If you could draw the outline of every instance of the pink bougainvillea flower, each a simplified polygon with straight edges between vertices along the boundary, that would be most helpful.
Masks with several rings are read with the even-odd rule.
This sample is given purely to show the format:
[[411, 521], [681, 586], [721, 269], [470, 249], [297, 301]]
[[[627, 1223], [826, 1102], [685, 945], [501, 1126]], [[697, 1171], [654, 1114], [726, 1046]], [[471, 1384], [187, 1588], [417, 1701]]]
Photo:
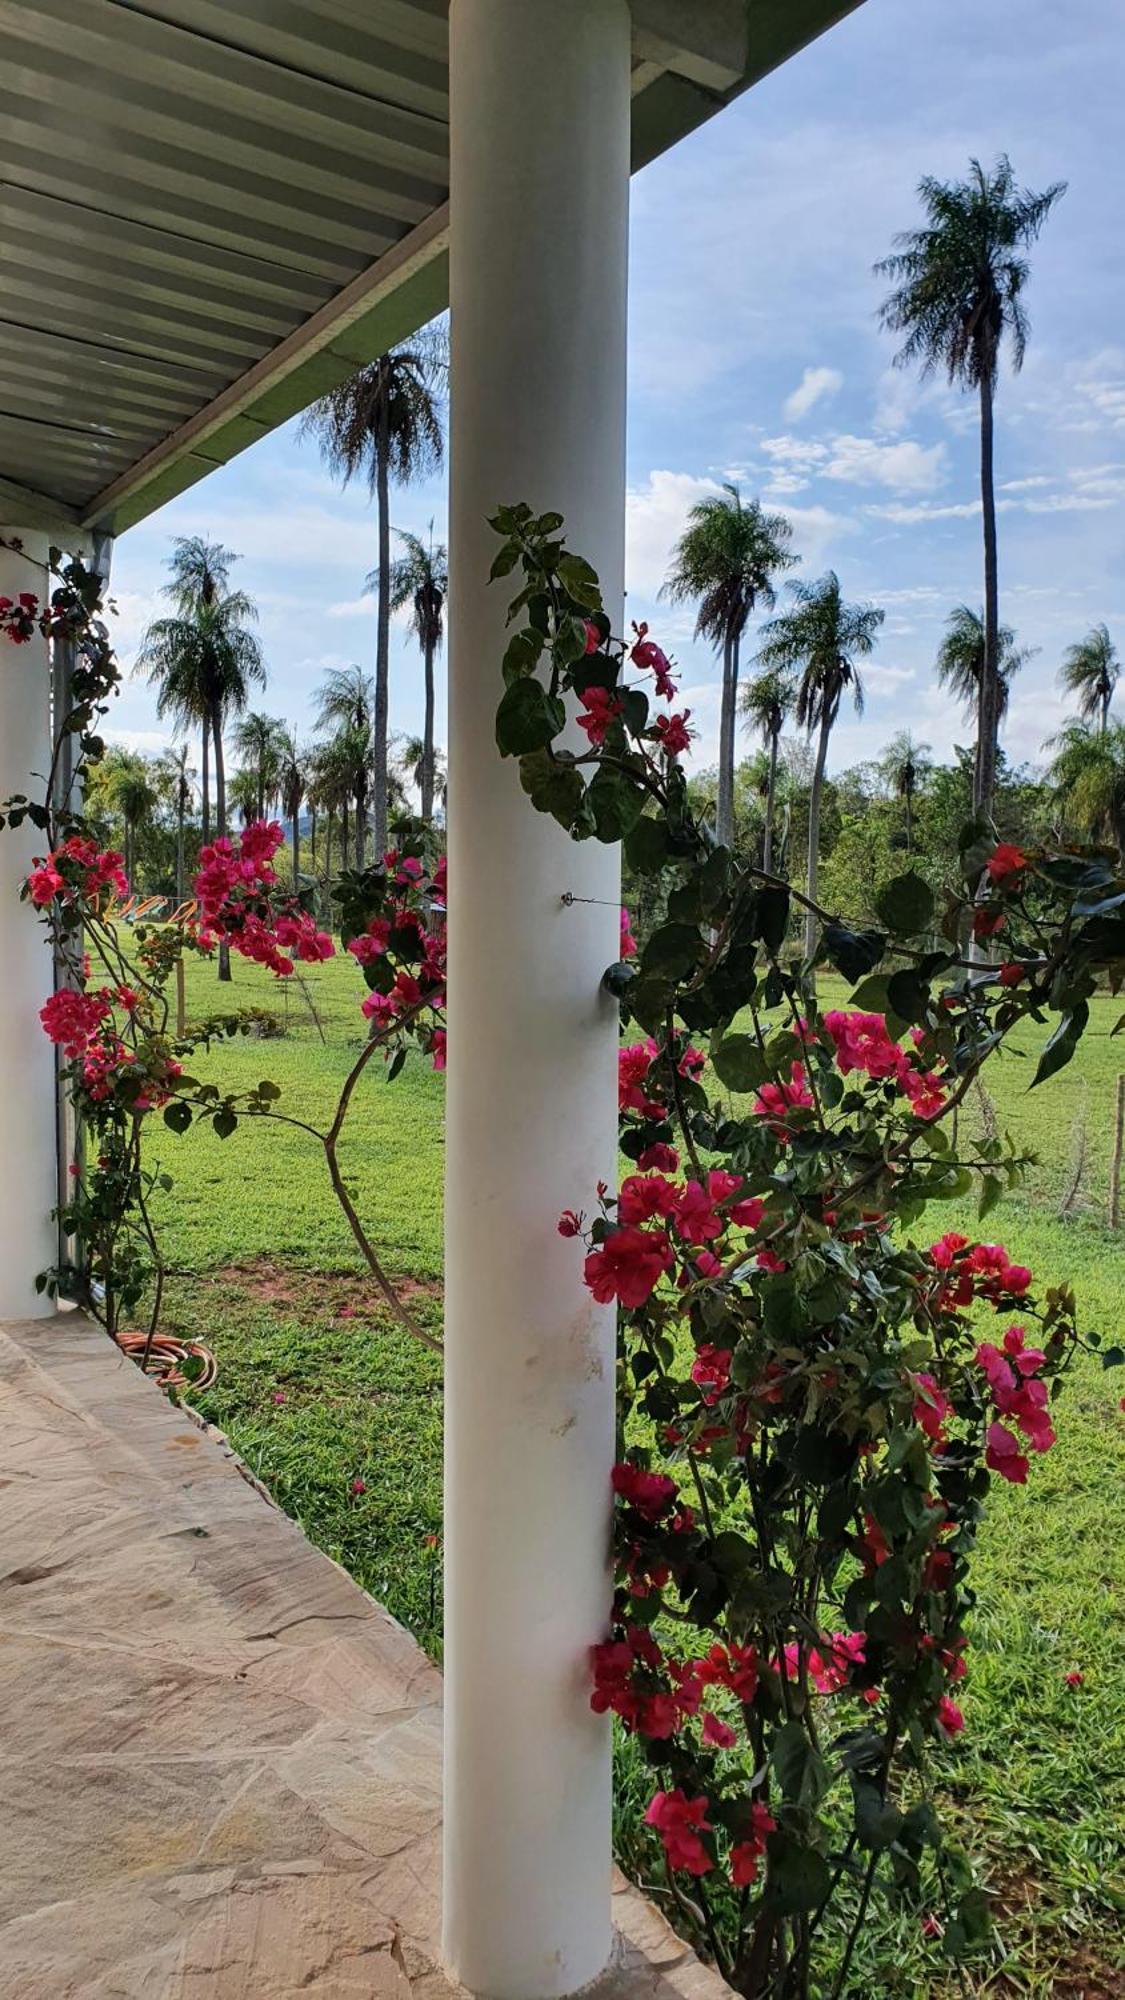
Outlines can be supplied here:
[[661, 648], [647, 637], [648, 623], [634, 624], [636, 640], [630, 655], [633, 664], [641, 671], [650, 671], [655, 675], [656, 691], [660, 697], [669, 700], [675, 698], [676, 686], [671, 674], [671, 663]]
[[596, 624], [588, 618], [585, 622], [585, 642], [584, 651], [587, 656], [599, 650], [602, 636]]
[[626, 1461], [621, 1461], [613, 1467], [611, 1478], [612, 1492], [650, 1520], [655, 1520], [668, 1511], [679, 1493], [676, 1481], [667, 1475], [653, 1472]]
[[1002, 890], [1013, 886], [1029, 864], [1027, 856], [1019, 847], [1011, 843], [999, 843], [986, 864], [986, 871], [991, 881]]
[[363, 1495], [367, 1490], [367, 1485], [365, 1480], [361, 1477], [357, 1476], [351, 1481], [350, 1490], [352, 1494], [358, 1497]]
[[1081, 1686], [1084, 1682], [1084, 1675], [1080, 1670], [1072, 1669], [1065, 1674], [1065, 1682], [1067, 1686], [1074, 1688]]
[[704, 1794], [690, 1800], [679, 1786], [673, 1791], [656, 1793], [644, 1815], [645, 1823], [655, 1829], [663, 1845], [670, 1868], [696, 1876], [707, 1874], [715, 1863], [698, 1835], [711, 1829], [707, 1814], [709, 1802]]
[[578, 725], [587, 735], [591, 744], [596, 747], [603, 744], [612, 722], [623, 713], [623, 700], [604, 688], [596, 685], [582, 691], [580, 698], [583, 712], [576, 717]]
[[288, 1399], [285, 1391], [279, 1389], [272, 1392], [271, 1399], [275, 1405], [284, 1405]]
[[682, 714], [661, 715], [656, 719], [655, 730], [662, 753], [669, 757], [681, 756], [688, 750], [694, 734], [687, 726], [691, 711], [686, 709]]
[[657, 1216], [667, 1218], [676, 1213], [680, 1199], [680, 1191], [661, 1174], [627, 1176], [622, 1183], [618, 1199], [618, 1213], [621, 1223], [634, 1224], [646, 1222]]
[[1000, 966], [997, 975], [1000, 985], [1006, 988], [1012, 988], [1018, 985], [1026, 975], [1026, 967], [1016, 961], [1008, 961]]
[[703, 1743], [710, 1747], [725, 1749], [732, 1748], [738, 1740], [736, 1731], [712, 1712], [707, 1710], [703, 1716], [701, 1735]]
[[921, 1934], [927, 1939], [939, 1939], [943, 1934], [942, 1924], [936, 1914], [931, 1912], [923, 1915], [920, 1921]]
[[731, 1349], [721, 1349], [709, 1344], [703, 1344], [698, 1348], [691, 1372], [691, 1379], [702, 1390], [702, 1402], [709, 1407], [716, 1404], [729, 1387], [732, 1353]]
[[632, 933], [630, 913], [623, 905], [620, 911], [619, 942], [619, 953], [621, 960], [627, 960], [635, 956], [637, 952], [637, 945]]
[[913, 1376], [912, 1380], [917, 1393], [913, 1408], [914, 1420], [933, 1443], [945, 1443], [945, 1421], [952, 1411], [951, 1403], [931, 1374], [923, 1372]]
[[730, 1861], [731, 1882], [736, 1887], [746, 1887], [758, 1878], [760, 1858], [764, 1852], [768, 1834], [776, 1830], [776, 1822], [762, 1803], [756, 1801], [751, 1808], [751, 1823], [748, 1835], [732, 1846]]
[[992, 1422], [987, 1431], [986, 1465], [1012, 1484], [1026, 1484], [1030, 1463], [1021, 1450], [1018, 1439], [1006, 1426], [998, 1422]]
[[948, 1737], [952, 1738], [962, 1732], [965, 1726], [963, 1712], [950, 1696], [944, 1694], [939, 1701], [937, 1712], [937, 1719], [941, 1727]]
[[42, 863], [30, 872], [28, 879], [28, 890], [32, 903], [38, 907], [46, 907], [65, 886], [64, 878], [55, 867], [47, 863]]
[[601, 1246], [588, 1254], [584, 1268], [585, 1282], [596, 1300], [604, 1305], [616, 1302], [626, 1309], [635, 1309], [645, 1304], [674, 1260], [668, 1239], [664, 1231], [625, 1227], [611, 1233]]
[[560, 1217], [557, 1227], [559, 1235], [565, 1238], [573, 1238], [581, 1235], [582, 1221], [580, 1214], [572, 1210], [566, 1210]]
[[664, 1142], [655, 1142], [643, 1150], [637, 1160], [638, 1167], [645, 1171], [656, 1170], [666, 1174], [677, 1172], [679, 1165], [679, 1155], [675, 1148]]

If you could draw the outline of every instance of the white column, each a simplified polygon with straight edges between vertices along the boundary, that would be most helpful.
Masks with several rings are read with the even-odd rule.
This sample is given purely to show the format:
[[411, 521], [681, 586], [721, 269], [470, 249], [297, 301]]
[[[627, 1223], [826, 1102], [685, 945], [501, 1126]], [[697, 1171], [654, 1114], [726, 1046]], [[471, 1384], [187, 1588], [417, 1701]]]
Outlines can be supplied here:
[[[592, 1206], [597, 1180], [613, 1181], [616, 1163], [616, 1007], [599, 992], [602, 970], [618, 956], [618, 853], [570, 839], [523, 796], [514, 764], [501, 762], [493, 737], [510, 583], [486, 584], [496, 541], [485, 518], [508, 501], [563, 512], [570, 545], [598, 566], [615, 630], [622, 611], [630, 22], [625, 0], [451, 0], [451, 323], [450, 934], [446, 1280], [446, 1700], [444, 1938], [448, 1968], [474, 1992], [498, 2000], [554, 2000], [597, 1977], [611, 1953], [609, 1731], [589, 1710], [588, 1648], [603, 1634], [608, 1608], [609, 1482], [614, 1422], [613, 1319], [583, 1290], [580, 1247], [556, 1234], [562, 1208]], [[565, 891], [594, 901], [563, 907]]]
[[[37, 1016], [53, 987], [53, 961], [44, 930], [32, 909], [17, 898], [34, 855], [44, 853], [44, 835], [25, 821], [21, 829], [0, 831], [0, 1321], [53, 1313], [54, 1303], [34, 1290], [35, 1275], [56, 1261], [57, 1241], [50, 1214], [57, 1198], [54, 1053]], [[41, 798], [50, 761], [49, 664], [47, 641], [37, 636], [19, 646], [0, 635], [0, 801], [17, 792]], [[23, 554], [0, 546], [0, 594], [13, 597], [26, 590], [42, 599], [49, 589], [43, 538], [16, 528], [0, 527], [0, 537], [24, 541]]]

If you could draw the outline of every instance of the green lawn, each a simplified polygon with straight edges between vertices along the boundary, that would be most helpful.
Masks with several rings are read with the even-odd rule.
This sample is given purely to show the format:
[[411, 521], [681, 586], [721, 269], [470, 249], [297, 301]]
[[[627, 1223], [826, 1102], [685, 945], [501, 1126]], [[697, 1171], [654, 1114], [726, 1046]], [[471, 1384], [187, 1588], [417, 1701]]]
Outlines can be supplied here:
[[[216, 1348], [220, 1380], [199, 1404], [312, 1537], [440, 1655], [440, 1366], [387, 1318], [373, 1301], [312, 1138], [281, 1125], [248, 1120], [222, 1144], [207, 1130], [178, 1138], [162, 1129], [155, 1150], [176, 1181], [163, 1213], [170, 1264], [169, 1323]], [[1025, 1488], [997, 1492], [978, 1565], [982, 1609], [975, 1622], [965, 1738], [947, 1760], [947, 1805], [964, 1823], [999, 1901], [1007, 1956], [965, 1990], [1075, 2000], [1125, 1995], [1125, 1424], [1116, 1406], [1125, 1380], [1085, 1365], [1075, 1373], [1059, 1412], [1060, 1442]], [[1106, 1215], [1116, 1076], [1125, 1069], [1125, 1042], [1109, 1039], [1120, 1005], [1098, 1000], [1079, 1061], [1030, 1096], [1028, 1054], [1042, 1031], [1025, 1027], [1018, 1054], [993, 1065], [992, 1108], [972, 1099], [964, 1116], [977, 1123], [991, 1114], [1041, 1158], [1025, 1192], [994, 1213], [986, 1227], [1040, 1278], [1075, 1282], [1086, 1325], [1119, 1339], [1125, 1322], [1125, 1237], [1108, 1233]], [[415, 1312], [440, 1329], [442, 1081], [414, 1058], [392, 1086], [373, 1063], [358, 1090], [341, 1158], [357, 1203], [392, 1272], [408, 1281]], [[235, 960], [233, 988], [218, 989], [212, 965], [189, 966], [189, 1014], [258, 1003], [289, 1020], [285, 1039], [225, 1042], [193, 1068], [237, 1087], [269, 1076], [283, 1088], [279, 1108], [324, 1125], [361, 1037], [359, 978], [346, 962], [310, 969], [304, 995]], [[869, 1923], [848, 1991], [931, 2000], [962, 1990], [944, 1980], [914, 1921]], [[943, 1205], [927, 1233], [973, 1224], [970, 1213]], [[1086, 1162], [1068, 1217], [1057, 1213], [1082, 1145]], [[622, 1799], [632, 1783], [627, 1756], [622, 1763]], [[1075, 1690], [1064, 1679], [1076, 1667], [1086, 1678]]]

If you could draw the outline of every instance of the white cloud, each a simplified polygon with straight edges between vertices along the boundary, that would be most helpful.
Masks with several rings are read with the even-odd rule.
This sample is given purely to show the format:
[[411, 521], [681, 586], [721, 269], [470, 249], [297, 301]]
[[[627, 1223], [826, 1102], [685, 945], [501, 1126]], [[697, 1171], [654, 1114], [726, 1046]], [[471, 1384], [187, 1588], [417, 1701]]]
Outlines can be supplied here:
[[947, 455], [943, 441], [927, 447], [908, 439], [889, 442], [842, 432], [826, 440], [799, 439], [787, 434], [762, 439], [760, 448], [769, 463], [773, 493], [794, 492], [807, 485], [812, 477], [822, 477], [848, 484], [884, 486], [894, 492], [930, 492], [945, 478]]
[[805, 367], [799, 386], [787, 397], [783, 406], [783, 413], [787, 421], [794, 422], [808, 415], [819, 402], [834, 397], [843, 385], [844, 376], [839, 369], [827, 366]]
[[333, 620], [373, 614], [375, 606], [375, 598], [366, 593], [356, 598], [331, 603], [327, 606], [325, 615]]
[[844, 434], [833, 439], [830, 455], [823, 468], [825, 476], [850, 483], [883, 485], [898, 492], [930, 492], [943, 481], [946, 465], [946, 446], [941, 442], [926, 448], [911, 439], [890, 443]]
[[833, 550], [840, 537], [855, 533], [857, 526], [856, 520], [821, 505], [795, 507], [782, 504], [780, 510], [789, 521], [793, 529], [795, 551], [809, 570], [817, 570]]
[[714, 479], [654, 468], [645, 483], [628, 491], [626, 510], [626, 586], [629, 593], [649, 601], [655, 599], [665, 578], [674, 544], [683, 531], [691, 507], [721, 490]]

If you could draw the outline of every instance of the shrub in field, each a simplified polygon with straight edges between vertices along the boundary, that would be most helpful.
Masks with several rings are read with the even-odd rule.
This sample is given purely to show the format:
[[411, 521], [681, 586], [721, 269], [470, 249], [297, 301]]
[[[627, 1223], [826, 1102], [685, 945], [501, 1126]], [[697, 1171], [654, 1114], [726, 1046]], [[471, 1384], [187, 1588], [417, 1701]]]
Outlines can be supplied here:
[[[929, 886], [909, 869], [881, 889], [878, 928], [856, 930], [728, 851], [691, 807], [681, 759], [691, 736], [669, 661], [644, 628], [613, 637], [593, 568], [565, 547], [560, 516], [500, 510], [494, 578], [520, 574], [495, 729], [501, 754], [516, 758], [530, 803], [577, 838], [617, 841], [666, 914], [638, 954], [630, 938], [604, 980], [621, 1005], [620, 1145], [631, 1166], [617, 1192], [581, 1188], [561, 1221], [594, 1299], [620, 1307], [620, 1457], [613, 1474], [616, 1580], [611, 1626], [592, 1658], [592, 1707], [617, 1716], [650, 1766], [645, 1822], [676, 1899], [735, 1987], [750, 1997], [841, 1993], [873, 1892], [901, 1897], [955, 1957], [987, 1935], [987, 1905], [963, 1857], [947, 1845], [930, 1797], [929, 1756], [961, 1733], [975, 1538], [994, 1478], [1022, 1484], [1055, 1441], [1053, 1403], [1080, 1342], [1069, 1288], [1040, 1289], [1000, 1244], [952, 1233], [915, 1245], [910, 1230], [928, 1204], [977, 1190], [982, 1223], [1023, 1164], [997, 1133], [958, 1154], [946, 1126], [989, 1059], [1023, 1018], [1057, 1017], [1035, 1080], [1063, 1066], [1082, 1032], [1097, 977], [1125, 973], [1125, 887], [1110, 853], [1020, 851], [977, 820], [961, 836], [964, 890], [939, 911]], [[782, 958], [792, 901], [813, 915], [819, 945], [811, 962]], [[857, 987], [847, 1009], [819, 1009], [816, 966], [832, 965]]]

